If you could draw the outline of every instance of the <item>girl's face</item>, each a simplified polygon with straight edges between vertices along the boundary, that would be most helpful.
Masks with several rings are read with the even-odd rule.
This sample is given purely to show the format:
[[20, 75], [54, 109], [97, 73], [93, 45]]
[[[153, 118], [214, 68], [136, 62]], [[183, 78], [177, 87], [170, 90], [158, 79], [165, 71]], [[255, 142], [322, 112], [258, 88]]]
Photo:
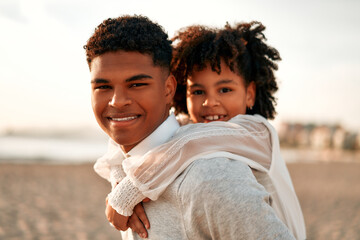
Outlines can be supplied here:
[[246, 114], [246, 107], [252, 107], [255, 102], [256, 87], [253, 81], [245, 88], [245, 81], [242, 76], [240, 76], [231, 71], [229, 67], [221, 60], [221, 73], [219, 74], [211, 70], [209, 65], [201, 71], [194, 71], [187, 81], [187, 106], [190, 117], [191, 120], [196, 123], [201, 122], [222, 121], [226, 121], [239, 114]]

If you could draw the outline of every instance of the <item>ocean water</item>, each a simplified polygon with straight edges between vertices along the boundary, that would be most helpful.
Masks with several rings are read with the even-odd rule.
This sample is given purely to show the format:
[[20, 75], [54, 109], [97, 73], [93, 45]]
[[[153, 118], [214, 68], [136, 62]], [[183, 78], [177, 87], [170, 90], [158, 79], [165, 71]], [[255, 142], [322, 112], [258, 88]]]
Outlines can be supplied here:
[[70, 137], [48, 137], [16, 136], [2, 136], [0, 139], [0, 163], [37, 163], [41, 162], [46, 163], [72, 163], [95, 162], [97, 158], [103, 155], [107, 149], [107, 139], [103, 138], [88, 138], [82, 137], [78, 138]]
[[[32, 136], [0, 136], [0, 163], [38, 163], [61, 164], [93, 163], [107, 151], [107, 145], [108, 139], [106, 135], [94, 137], [93, 135], [87, 136], [74, 137], [74, 135], [70, 136], [55, 137], [43, 136], [38, 137]], [[327, 149], [323, 150], [287, 148], [281, 148], [281, 153], [286, 163], [303, 162], [360, 162], [360, 151], [343, 151]]]

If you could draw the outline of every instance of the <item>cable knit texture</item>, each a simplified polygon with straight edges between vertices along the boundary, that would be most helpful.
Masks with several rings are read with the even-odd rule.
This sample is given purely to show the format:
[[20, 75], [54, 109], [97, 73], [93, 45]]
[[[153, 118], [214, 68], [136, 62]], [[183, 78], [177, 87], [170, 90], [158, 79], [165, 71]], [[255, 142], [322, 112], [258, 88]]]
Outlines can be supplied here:
[[118, 183], [120, 183], [122, 179], [126, 177], [126, 175], [122, 167], [122, 165], [116, 165], [111, 167], [110, 168], [110, 175], [109, 179], [112, 186], [112, 190]]
[[135, 206], [145, 198], [145, 196], [140, 192], [138, 188], [136, 188], [132, 182], [129, 178], [130, 177], [125, 177], [119, 183], [112, 191], [112, 192], [108, 194], [108, 202], [112, 207], [114, 209], [120, 214], [124, 216], [130, 216], [133, 214], [133, 210]]

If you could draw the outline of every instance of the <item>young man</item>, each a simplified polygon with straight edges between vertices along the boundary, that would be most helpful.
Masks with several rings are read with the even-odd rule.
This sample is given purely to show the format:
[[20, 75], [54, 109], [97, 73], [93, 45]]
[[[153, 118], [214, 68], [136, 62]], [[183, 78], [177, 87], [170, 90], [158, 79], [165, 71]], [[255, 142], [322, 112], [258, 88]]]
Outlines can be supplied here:
[[[122, 161], [131, 156], [142, 155], [172, 138], [179, 126], [173, 114], [169, 116], [169, 111], [176, 87], [176, 81], [169, 72], [171, 57], [171, 43], [160, 26], [141, 16], [126, 16], [108, 20], [99, 25], [85, 47], [91, 76], [93, 110], [98, 123], [111, 138], [110, 151], [102, 158], [108, 162], [117, 163], [121, 166]], [[193, 162], [166, 190], [157, 201], [144, 203], [145, 210], [152, 226], [148, 231], [150, 239], [294, 239], [289, 231], [275, 214], [269, 203], [269, 194], [256, 180], [249, 167], [240, 161], [235, 161], [225, 158], [199, 159]], [[124, 176], [124, 172], [109, 172], [113, 186]], [[129, 230], [122, 232], [123, 239], [138, 239], [138, 235]]]

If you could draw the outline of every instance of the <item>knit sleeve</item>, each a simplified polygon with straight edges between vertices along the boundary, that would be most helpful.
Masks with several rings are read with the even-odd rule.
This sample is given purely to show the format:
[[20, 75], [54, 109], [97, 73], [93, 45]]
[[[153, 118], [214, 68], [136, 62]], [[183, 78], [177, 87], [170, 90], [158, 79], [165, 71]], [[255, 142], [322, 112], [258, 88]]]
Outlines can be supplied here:
[[133, 214], [133, 210], [136, 205], [142, 201], [145, 197], [139, 190], [132, 182], [129, 178], [130, 177], [126, 177], [122, 179], [108, 195], [108, 204], [120, 214], [124, 216], [130, 216]]
[[109, 180], [112, 186], [112, 189], [114, 189], [116, 185], [120, 183], [122, 180], [122, 179], [126, 177], [126, 175], [122, 167], [122, 165], [117, 165], [115, 166], [111, 166], [109, 172]]

